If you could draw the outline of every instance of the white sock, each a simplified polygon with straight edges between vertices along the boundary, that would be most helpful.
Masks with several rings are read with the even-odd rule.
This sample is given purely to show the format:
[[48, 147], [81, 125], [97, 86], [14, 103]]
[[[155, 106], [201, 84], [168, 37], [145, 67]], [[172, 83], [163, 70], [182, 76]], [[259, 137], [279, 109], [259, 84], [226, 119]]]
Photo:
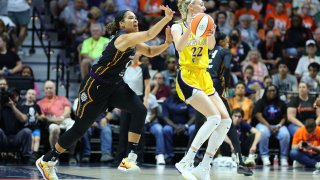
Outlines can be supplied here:
[[220, 124], [221, 120], [221, 116], [219, 115], [215, 115], [207, 117], [207, 121], [203, 124], [197, 133], [191, 145], [191, 147], [195, 148], [197, 151], [201, 146], [210, 136], [218, 126]]
[[202, 161], [202, 165], [211, 165], [209, 164], [213, 161], [213, 157], [215, 156], [210, 155], [207, 153], [206, 152]]
[[193, 150], [190, 148], [189, 149], [187, 153], [184, 158], [186, 160], [193, 160], [195, 157], [197, 152]]
[[[209, 156], [214, 156], [220, 146], [224, 140], [228, 131], [229, 131], [232, 122], [233, 121], [229, 118], [225, 119], [222, 119], [221, 122], [214, 132], [211, 135], [209, 139], [208, 146], [206, 152], [207, 152], [206, 155], [209, 154], [211, 155]], [[210, 165], [211, 161], [206, 161], [207, 164], [203, 164], [206, 165]], [[204, 161], [203, 163], [205, 163]]]

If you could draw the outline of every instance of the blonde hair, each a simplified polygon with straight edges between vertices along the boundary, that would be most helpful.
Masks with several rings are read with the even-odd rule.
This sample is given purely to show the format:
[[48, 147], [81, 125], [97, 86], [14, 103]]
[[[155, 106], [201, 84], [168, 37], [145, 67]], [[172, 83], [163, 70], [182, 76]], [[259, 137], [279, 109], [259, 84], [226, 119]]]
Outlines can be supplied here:
[[196, 1], [194, 0], [178, 0], [178, 5], [177, 5], [182, 18], [181, 17], [182, 21], [186, 21], [187, 19], [188, 11], [188, 7], [189, 5], [194, 3]]

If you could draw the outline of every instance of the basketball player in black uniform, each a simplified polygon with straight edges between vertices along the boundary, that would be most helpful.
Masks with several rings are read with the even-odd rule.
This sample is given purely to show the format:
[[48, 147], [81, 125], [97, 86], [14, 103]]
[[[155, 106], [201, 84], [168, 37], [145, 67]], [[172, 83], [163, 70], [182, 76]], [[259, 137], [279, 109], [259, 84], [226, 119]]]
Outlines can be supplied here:
[[[130, 56], [134, 55], [135, 51], [147, 56], [154, 56], [159, 54], [169, 47], [170, 41], [158, 46], [147, 46], [144, 42], [152, 39], [159, 34], [162, 29], [172, 20], [174, 12], [168, 7], [160, 6], [160, 9], [165, 10], [165, 16], [157, 23], [147, 31], [138, 32], [138, 22], [134, 13], [128, 10], [120, 11], [116, 14], [114, 22], [110, 23], [107, 28], [112, 32], [117, 32], [113, 39], [108, 44], [97, 64], [92, 67], [89, 73], [83, 81], [80, 87], [79, 96], [79, 100], [77, 108], [75, 124], [61, 136], [53, 149], [36, 161], [36, 165], [39, 170], [45, 179], [58, 179], [55, 170], [55, 166], [58, 156], [62, 153], [81, 137], [93, 123], [98, 115], [103, 112], [109, 107], [114, 107], [131, 113], [133, 119], [130, 123], [128, 135], [128, 148], [130, 151], [127, 158], [123, 159], [118, 168], [125, 171], [140, 170], [136, 163], [137, 156], [135, 152], [143, 129], [147, 111], [141, 100], [129, 87], [123, 80], [122, 76], [130, 60]], [[168, 26], [165, 34], [171, 36], [170, 29]]]
[[[223, 33], [217, 31], [216, 36], [216, 40], [217, 44], [214, 49], [209, 52], [209, 64], [208, 71], [210, 74], [214, 83], [214, 86], [224, 103], [229, 113], [231, 118], [231, 113], [226, 94], [226, 90], [229, 85], [230, 79], [230, 67], [232, 55], [228, 49], [229, 45], [229, 37]], [[239, 174], [243, 174], [249, 176], [250, 176], [254, 173], [250, 169], [245, 166], [241, 154], [241, 149], [239, 139], [236, 128], [231, 123], [231, 127], [227, 134], [232, 142], [236, 153], [239, 159], [239, 163], [237, 171]], [[200, 112], [196, 112], [196, 119], [195, 123], [196, 127], [193, 137], [189, 141], [189, 146], [197, 132], [202, 125], [206, 119]]]

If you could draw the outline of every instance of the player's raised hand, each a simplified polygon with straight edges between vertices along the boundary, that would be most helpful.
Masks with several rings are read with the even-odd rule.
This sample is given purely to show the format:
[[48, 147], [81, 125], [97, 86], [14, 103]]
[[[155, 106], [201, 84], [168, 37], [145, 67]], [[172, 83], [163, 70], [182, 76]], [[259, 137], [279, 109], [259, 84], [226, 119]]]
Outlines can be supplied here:
[[171, 20], [172, 20], [173, 16], [175, 12], [176, 11], [172, 11], [168, 6], [169, 5], [165, 6], [161, 5], [160, 8], [161, 10], [165, 11], [165, 17], [166, 17]]

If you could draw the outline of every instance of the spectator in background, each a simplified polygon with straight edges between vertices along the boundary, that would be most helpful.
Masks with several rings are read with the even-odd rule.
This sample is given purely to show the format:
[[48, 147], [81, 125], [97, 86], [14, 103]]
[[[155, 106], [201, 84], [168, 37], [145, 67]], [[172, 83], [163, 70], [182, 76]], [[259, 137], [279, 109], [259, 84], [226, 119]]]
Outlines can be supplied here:
[[284, 61], [280, 61], [278, 65], [278, 73], [273, 75], [272, 76], [272, 84], [278, 87], [280, 98], [281, 99], [284, 101], [290, 100], [290, 99], [292, 95], [287, 93], [289, 92], [287, 91], [292, 91], [297, 92], [298, 88], [298, 85], [297, 78], [289, 73], [289, 70], [286, 62]]
[[[317, 28], [316, 28], [313, 34], [314, 39], [316, 43], [317, 51], [316, 52], [316, 56], [320, 56], [320, 26]], [[319, 12], [320, 14], [320, 11]]]
[[94, 6], [98, 7], [107, 0], [86, 0], [86, 4], [87, 3], [89, 8], [93, 7]]
[[[59, 137], [61, 132], [61, 129], [67, 130], [71, 128], [73, 126], [74, 122], [75, 121], [70, 118], [71, 108], [71, 104], [67, 98], [63, 96], [57, 96], [55, 93], [56, 86], [54, 82], [53, 82], [49, 80], [45, 82], [44, 86], [44, 90], [45, 96], [39, 101], [36, 103], [40, 106], [42, 114], [41, 117], [44, 121], [46, 121], [48, 125], [49, 135], [49, 141], [51, 148], [53, 148]], [[69, 164], [76, 164], [77, 162], [76, 157], [75, 159], [74, 153], [75, 145], [69, 149], [69, 153], [71, 157], [69, 159]]]
[[[109, 121], [111, 120], [110, 115], [111, 112], [107, 112], [100, 114], [96, 119], [96, 120], [92, 125], [85, 133], [82, 138], [82, 145], [83, 145], [81, 162], [84, 163], [88, 163], [90, 160], [91, 150], [91, 146], [90, 141], [92, 136], [95, 132], [99, 134], [100, 140], [100, 146], [101, 154], [100, 161], [103, 162], [108, 162], [113, 160], [112, 151], [112, 131], [110, 126], [108, 122]], [[74, 101], [73, 106], [73, 111], [76, 112], [77, 104], [78, 106], [78, 98]]]
[[38, 121], [41, 120], [41, 111], [40, 107], [36, 104], [36, 93], [34, 89], [29, 89], [25, 95], [26, 99], [25, 104], [24, 102], [21, 106], [21, 112], [27, 115], [27, 121], [25, 125], [27, 127], [31, 130], [32, 130], [32, 148], [31, 148], [35, 159], [34, 160], [38, 158], [39, 156], [38, 152], [40, 143], [41, 134]]
[[272, 80], [271, 76], [268, 75], [264, 77], [263, 84], [261, 87], [260, 83], [258, 86], [254, 86], [258, 88], [255, 88], [255, 94], [253, 95], [251, 95], [251, 99], [252, 99], [254, 103], [258, 101], [258, 100], [262, 98], [265, 91], [265, 87], [272, 85]]
[[12, 30], [8, 29], [6, 25], [2, 19], [0, 19], [0, 36], [6, 36], [8, 38], [7, 49], [13, 51], [13, 52], [17, 52], [16, 45], [14, 41], [14, 36], [13, 38]]
[[[241, 108], [237, 108], [232, 111], [232, 116], [233, 124], [237, 129], [238, 134], [240, 142], [241, 142], [241, 151], [243, 155], [248, 157], [245, 162], [246, 165], [254, 166], [255, 164], [255, 159], [256, 155], [255, 154], [257, 150], [257, 145], [259, 142], [261, 134], [256, 128], [251, 126], [251, 125], [244, 121], [243, 122], [244, 112]], [[234, 148], [228, 136], [226, 136], [226, 138], [224, 142], [221, 147], [221, 152], [223, 156], [230, 156], [233, 151]]]
[[231, 67], [231, 72], [235, 74], [236, 75], [238, 79], [242, 79], [243, 80], [242, 70], [242, 66], [241, 64], [247, 56], [247, 55], [250, 50], [250, 46], [245, 42], [241, 40], [241, 32], [237, 29], [233, 29], [230, 34], [230, 51], [233, 57], [232, 56]]
[[[23, 76], [32, 77], [34, 81], [34, 74], [32, 68], [29, 66], [23, 66], [21, 72], [21, 76]], [[40, 95], [39, 89], [35, 81], [34, 84], [34, 89], [36, 93], [36, 97], [39, 97]]]
[[162, 114], [165, 125], [163, 128], [166, 155], [165, 156], [167, 162], [172, 162], [172, 158], [174, 157], [173, 147], [174, 147], [173, 139], [174, 135], [185, 135], [189, 138], [191, 137], [195, 128], [194, 122], [195, 118], [195, 110], [190, 106], [184, 103], [178, 96], [175, 85], [174, 84], [171, 88], [171, 95], [164, 101], [162, 106], [163, 112]]
[[[19, 98], [13, 97], [6, 99], [1, 98], [0, 109], [1, 113], [0, 114], [0, 151], [4, 152], [9, 151], [17, 151], [21, 153], [22, 157], [22, 161], [25, 163], [29, 163], [32, 155], [31, 144], [32, 146], [32, 131], [24, 125], [27, 123], [28, 118], [26, 114], [22, 113], [21, 108], [16, 101]], [[0, 78], [0, 88], [8, 92], [8, 84], [5, 78]]]
[[51, 0], [50, 3], [49, 8], [50, 6], [50, 11], [54, 18], [57, 19], [62, 11], [68, 6], [72, 6], [73, 2], [73, 0]]
[[162, 0], [140, 0], [139, 3], [139, 11], [144, 14], [144, 18], [146, 18], [147, 22], [152, 21], [153, 18], [161, 16], [161, 11], [159, 7], [162, 5]]
[[268, 70], [265, 64], [260, 61], [262, 60], [260, 52], [257, 50], [251, 50], [248, 54], [245, 60], [242, 64], [243, 65], [242, 70], [244, 73], [245, 68], [249, 65], [253, 67], [254, 70], [253, 75], [253, 80], [257, 80], [261, 82], [262, 82], [264, 77], [269, 74], [268, 71]]
[[29, 2], [31, 1], [21, 0], [14, 0], [16, 1], [9, 0], [8, 3], [8, 15], [13, 22], [18, 26], [19, 31], [18, 35], [18, 39], [16, 43], [16, 44], [19, 49], [22, 45], [27, 34], [27, 27], [29, 23], [30, 19], [30, 6]]
[[60, 19], [63, 21], [75, 31], [75, 33], [79, 34], [83, 33], [85, 28], [86, 28], [88, 21], [88, 11], [86, 10], [85, 9], [86, 4], [84, 0], [74, 0], [74, 3], [71, 5], [66, 6], [60, 15]]
[[306, 41], [306, 48], [307, 54], [306, 56], [302, 56], [299, 60], [298, 64], [295, 71], [295, 74], [299, 79], [303, 77], [304, 76], [308, 76], [308, 67], [310, 63], [315, 62], [319, 64], [320, 64], [320, 57], [318, 56], [316, 56], [317, 47], [316, 46], [316, 42], [312, 39], [308, 39], [310, 40]]
[[253, 113], [255, 117], [259, 122], [256, 127], [261, 133], [261, 139], [259, 144], [259, 148], [262, 161], [264, 166], [268, 166], [271, 164], [269, 158], [269, 139], [272, 134], [276, 136], [280, 143], [280, 153], [281, 161], [280, 159], [281, 166], [288, 166], [288, 154], [290, 139], [290, 135], [288, 129], [284, 125], [286, 121], [286, 105], [284, 101], [280, 100], [277, 88], [273, 85], [269, 85], [271, 86], [266, 87], [265, 92], [262, 98], [255, 105]]
[[303, 6], [306, 4], [308, 4], [310, 7], [310, 15], [313, 16], [320, 10], [319, 7], [320, 4], [318, 0], [307, 0], [309, 1], [303, 0], [293, 0], [292, 3], [293, 8], [298, 10], [297, 13], [300, 14], [301, 14], [303, 10]]
[[308, 86], [310, 90], [311, 91], [315, 92], [319, 92], [320, 90], [320, 74], [319, 76], [320, 68], [320, 64], [319, 64], [315, 62], [309, 64], [308, 69], [309, 73], [308, 76], [303, 76], [301, 80], [301, 82], [305, 82]]
[[240, 30], [241, 34], [241, 40], [247, 43], [252, 48], [256, 48], [260, 40], [258, 34], [257, 35], [257, 30], [251, 25], [252, 21], [253, 20], [251, 16], [247, 14], [244, 14], [240, 16], [239, 21], [240, 22], [238, 26], [236, 27]]
[[246, 96], [247, 96], [255, 102], [261, 98], [256, 99], [256, 96], [259, 96], [259, 92], [263, 87], [264, 89], [263, 83], [261, 81], [253, 79], [253, 75], [254, 71], [253, 67], [250, 65], [246, 67], [244, 71], [244, 77], [246, 89]]
[[311, 5], [309, 3], [305, 3], [301, 8], [301, 12], [300, 15], [302, 18], [304, 26], [305, 27], [312, 30], [312, 32], [315, 28], [315, 23], [313, 17], [309, 14], [311, 14]]
[[292, 137], [296, 131], [299, 127], [303, 127], [306, 120], [307, 119], [311, 118], [316, 119], [316, 123], [319, 124], [320, 120], [320, 109], [314, 109], [314, 103], [317, 99], [315, 97], [309, 96], [309, 89], [306, 83], [304, 82], [300, 82], [298, 88], [298, 93], [299, 93], [297, 97], [293, 97], [289, 103], [288, 106], [287, 112], [288, 120], [290, 123], [288, 126], [289, 131]]
[[261, 54], [262, 58], [261, 62], [265, 64], [266, 64], [267, 68], [270, 73], [275, 72], [277, 65], [281, 59], [282, 55], [282, 48], [280, 44], [277, 40], [277, 38], [275, 34], [272, 30], [266, 32], [266, 37], [265, 41], [260, 41], [260, 43], [258, 45], [258, 49]]
[[304, 50], [306, 41], [309, 39], [312, 39], [312, 32], [308, 29], [303, 26], [302, 19], [301, 17], [297, 15], [293, 15], [291, 19], [291, 26], [290, 28], [286, 30], [283, 42], [284, 42], [283, 47], [283, 51], [284, 57], [289, 58], [287, 57], [292, 58], [290, 57], [296, 58], [300, 56]]
[[[230, 1], [228, 0], [219, 0], [219, 5], [218, 10], [220, 10], [215, 12], [225, 12], [227, 14], [226, 23], [230, 25], [232, 27], [234, 27], [235, 21], [236, 23], [235, 18], [234, 11], [232, 11], [230, 4], [229, 6]], [[216, 17], [215, 13], [212, 14], [214, 14], [213, 17]]]
[[113, 0], [106, 0], [105, 2], [101, 4], [100, 9], [102, 10], [102, 14], [99, 19], [98, 21], [101, 23], [105, 24], [106, 25], [112, 22], [114, 18], [117, 11], [116, 6]]
[[138, 0], [129, 0], [131, 1], [125, 0], [116, 0], [115, 3], [118, 10], [119, 11], [125, 10], [129, 10], [135, 13], [138, 13]]
[[252, 7], [252, 0], [244, 0], [243, 3], [243, 8], [238, 9], [235, 13], [235, 18], [238, 20], [240, 20], [241, 16], [244, 15], [249, 15], [251, 19], [249, 20], [252, 20], [252, 25], [255, 29], [258, 25], [259, 20], [260, 22], [261, 16], [257, 11], [255, 11]]
[[293, 167], [305, 166], [309, 168], [314, 168], [315, 166], [318, 171], [320, 170], [320, 127], [316, 125], [315, 120], [313, 119], [307, 119], [304, 124], [304, 126], [300, 127], [295, 133], [293, 137], [292, 145], [292, 149], [291, 150], [290, 155], [293, 160]]
[[154, 137], [156, 142], [156, 150], [155, 154], [156, 164], [159, 165], [165, 165], [165, 145], [164, 141], [163, 128], [161, 124], [159, 123], [158, 116], [159, 112], [157, 111], [160, 109], [155, 96], [153, 94], [149, 94], [148, 100], [147, 113], [145, 124], [145, 130], [150, 132]]
[[251, 123], [251, 119], [253, 108], [253, 104], [252, 100], [246, 97], [245, 96], [246, 92], [245, 88], [245, 84], [242, 82], [240, 82], [236, 84], [235, 89], [235, 95], [234, 97], [229, 99], [229, 103], [231, 110], [238, 109], [236, 108], [240, 108], [244, 111], [243, 120], [249, 124]]
[[216, 14], [216, 18], [215, 22], [218, 24], [216, 24], [219, 31], [220, 32], [222, 32], [227, 35], [231, 33], [232, 28], [228, 22], [227, 24], [227, 13], [222, 11], [220, 11]]
[[22, 67], [22, 62], [18, 55], [15, 53], [7, 49], [8, 39], [7, 37], [2, 35], [1, 37], [0, 35], [0, 75], [5, 76], [12, 75], [16, 74], [20, 72]]
[[269, 17], [266, 22], [263, 26], [263, 27], [258, 30], [258, 35], [261, 41], [265, 41], [266, 40], [266, 36], [269, 31], [272, 31], [276, 37], [278, 39], [276, 40], [281, 40], [282, 35], [280, 30], [276, 28], [274, 28], [275, 24], [275, 19], [273, 17]]
[[156, 96], [157, 100], [159, 100], [163, 101], [167, 98], [169, 97], [170, 93], [170, 87], [165, 84], [165, 80], [163, 74], [160, 72], [159, 72], [155, 74], [153, 80], [154, 78], [154, 83], [151, 87], [151, 93]]
[[290, 21], [286, 11], [286, 6], [284, 2], [278, 1], [277, 1], [274, 10], [275, 8], [274, 13], [267, 13], [264, 19], [264, 24], [267, 24], [267, 21], [270, 17], [275, 19], [275, 24], [274, 28], [279, 30], [281, 32], [285, 32], [290, 26]]
[[104, 48], [109, 41], [109, 39], [102, 36], [105, 32], [104, 28], [102, 24], [92, 24], [90, 27], [91, 37], [87, 39], [82, 43], [80, 55], [80, 64], [81, 74], [82, 80], [88, 73], [91, 65], [95, 63], [99, 59], [103, 52]]
[[253, 2], [251, 8], [263, 16], [265, 15], [265, 6], [263, 2], [261, 1], [263, 0], [253, 0]]
[[165, 80], [165, 84], [170, 87], [171, 87], [172, 84], [175, 84], [175, 82], [177, 74], [178, 69], [177, 68], [177, 60], [176, 56], [167, 56], [167, 69], [160, 72], [162, 73]]

